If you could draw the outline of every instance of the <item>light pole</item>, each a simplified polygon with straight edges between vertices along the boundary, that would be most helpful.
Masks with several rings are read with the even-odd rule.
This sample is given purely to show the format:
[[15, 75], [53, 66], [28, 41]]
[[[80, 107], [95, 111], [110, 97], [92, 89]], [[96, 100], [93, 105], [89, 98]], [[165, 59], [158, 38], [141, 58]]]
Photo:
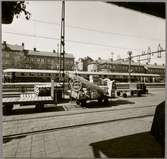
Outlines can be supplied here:
[[128, 82], [131, 83], [131, 64], [132, 56], [131, 58], [132, 54], [132, 51], [128, 51], [129, 58], [128, 56], [129, 60], [129, 70], [128, 68], [129, 75]]

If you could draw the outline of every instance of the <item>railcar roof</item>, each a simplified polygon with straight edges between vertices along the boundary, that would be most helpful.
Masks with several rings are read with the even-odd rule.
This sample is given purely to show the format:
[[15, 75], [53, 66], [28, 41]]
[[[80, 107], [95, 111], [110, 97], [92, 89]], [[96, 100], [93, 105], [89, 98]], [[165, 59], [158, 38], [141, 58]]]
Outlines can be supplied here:
[[[80, 75], [78, 74], [85, 75], [113, 75], [128, 76], [129, 74], [130, 73], [110, 72], [96, 72], [80, 71], [65, 71], [65, 73], [73, 73], [77, 75], [77, 74]], [[15, 72], [30, 73], [54, 73], [52, 74], [56, 73], [60, 73], [59, 72], [58, 70], [41, 70], [37, 69], [39, 70], [35, 69], [6, 69], [2, 71], [5, 73]], [[158, 77], [161, 75], [156, 74], [152, 74], [136, 73], [131, 73], [131, 76], [148, 76]]]

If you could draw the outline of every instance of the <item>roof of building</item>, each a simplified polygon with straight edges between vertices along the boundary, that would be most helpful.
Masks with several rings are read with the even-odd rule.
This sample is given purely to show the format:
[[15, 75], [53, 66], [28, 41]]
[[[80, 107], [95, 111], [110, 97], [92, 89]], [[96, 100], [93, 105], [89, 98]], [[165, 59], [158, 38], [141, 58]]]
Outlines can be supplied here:
[[16, 44], [14, 45], [6, 43], [3, 43], [2, 45], [2, 49], [6, 49], [6, 48], [12, 51], [23, 51], [24, 50], [24, 46], [22, 45], [18, 45]]
[[[93, 61], [89, 64], [116, 64], [129, 65], [129, 62], [127, 61], [113, 61], [104, 59], [100, 59], [100, 60]], [[143, 66], [149, 68], [160, 68], [164, 69], [165, 67], [165, 65], [161, 65], [151, 64], [139, 64], [138, 62], [134, 62], [132, 61], [131, 65], [134, 66]]]
[[150, 68], [160, 68], [164, 69], [165, 67], [165, 65], [157, 65], [153, 64], [155, 65], [148, 64], [150, 65], [145, 65], [145, 67]]
[[[28, 51], [27, 55], [36, 56], [42, 56], [55, 57], [59, 57], [59, 54], [55, 52], [55, 53], [50, 52], [36, 51], [28, 50]], [[65, 57], [68, 58], [74, 58], [73, 54], [67, 53], [65, 53]]]
[[[79, 74], [86, 75], [121, 75], [128, 76], [129, 74], [129, 73], [113, 72], [98, 72], [82, 71], [65, 71], [66, 74], [71, 73], [81, 75]], [[41, 70], [37, 69], [39, 70], [35, 69], [7, 69], [3, 70], [4, 73], [13, 72], [22, 72], [26, 73], [24, 72], [39, 73], [59, 73], [59, 71], [57, 70]], [[151, 76], [155, 77], [159, 77], [161, 75], [156, 74], [152, 74], [138, 73], [131, 73], [132, 76], [141, 76], [145, 77], [150, 76], [151, 78]]]
[[[59, 55], [59, 54], [55, 52], [55, 53], [52, 52], [40, 51], [26, 50], [27, 51], [27, 55], [42, 56], [54, 57], [58, 57]], [[17, 52], [19, 51], [20, 52], [25, 50], [24, 47], [24, 45], [20, 45], [14, 44], [16, 45], [6, 43], [5, 41], [2, 45], [2, 48], [3, 50], [6, 49], [13, 51], [17, 51]], [[74, 58], [73, 54], [67, 53], [65, 53], [65, 57], [68, 58]]]
[[[97, 63], [102, 64], [106, 64], [104, 63], [111, 64], [118, 64], [129, 65], [129, 62], [127, 61], [111, 61], [111, 59], [109, 60], [103, 59], [99, 59], [101, 60], [96, 60]], [[135, 62], [132, 61], [131, 65], [139, 65], [139, 63]], [[142, 65], [141, 63], [140, 65]]]

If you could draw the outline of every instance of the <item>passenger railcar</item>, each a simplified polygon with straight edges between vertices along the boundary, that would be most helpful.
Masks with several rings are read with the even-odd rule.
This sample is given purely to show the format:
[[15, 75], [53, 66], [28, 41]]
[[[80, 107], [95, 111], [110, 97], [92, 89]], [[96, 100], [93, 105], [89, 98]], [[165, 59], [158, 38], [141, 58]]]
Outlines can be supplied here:
[[[58, 82], [59, 78], [59, 71], [57, 70], [45, 70], [27, 69], [6, 69], [4, 70], [3, 71], [3, 81], [6, 82], [50, 82], [51, 78], [55, 81]], [[101, 79], [108, 78], [117, 82], [126, 82], [128, 81], [129, 73], [111, 72], [97, 72], [75, 71], [65, 71], [66, 76], [65, 77], [65, 81], [68, 81], [68, 72], [75, 73], [89, 80], [91, 75], [93, 78], [94, 82], [98, 82], [97, 78], [98, 79], [103, 78]], [[131, 81], [134, 82], [147, 82], [158, 81], [158, 80], [160, 77], [161, 76], [157, 74], [153, 74], [135, 73], [131, 73]]]

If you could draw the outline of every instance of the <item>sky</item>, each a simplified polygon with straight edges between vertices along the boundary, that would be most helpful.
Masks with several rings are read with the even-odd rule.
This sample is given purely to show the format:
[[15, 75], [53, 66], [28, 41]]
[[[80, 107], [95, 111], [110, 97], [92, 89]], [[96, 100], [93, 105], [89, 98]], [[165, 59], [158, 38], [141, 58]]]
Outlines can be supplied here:
[[[128, 51], [132, 51], [132, 55], [137, 55], [142, 53], [142, 51], [147, 52], [149, 46], [152, 51], [156, 51], [159, 43], [165, 50], [165, 19], [163, 19], [139, 12], [98, 1], [66, 1], [65, 20], [65, 49], [66, 53], [72, 53], [76, 59], [88, 56], [94, 59], [100, 57], [104, 59], [112, 58], [116, 59], [119, 57], [124, 58], [128, 57]], [[60, 43], [61, 15], [61, 1], [31, 1], [27, 2], [26, 1], [27, 9], [31, 14], [30, 20], [26, 20], [24, 14], [20, 14], [19, 18], [14, 18], [13, 24], [2, 24], [2, 40], [12, 44], [21, 44], [23, 41], [26, 49], [32, 50], [35, 48], [40, 51], [47, 51], [51, 52], [58, 49], [58, 44]], [[157, 58], [157, 55], [152, 56], [151, 63], [156, 63], [160, 64], [165, 63], [165, 53], [162, 53], [162, 58]]]

